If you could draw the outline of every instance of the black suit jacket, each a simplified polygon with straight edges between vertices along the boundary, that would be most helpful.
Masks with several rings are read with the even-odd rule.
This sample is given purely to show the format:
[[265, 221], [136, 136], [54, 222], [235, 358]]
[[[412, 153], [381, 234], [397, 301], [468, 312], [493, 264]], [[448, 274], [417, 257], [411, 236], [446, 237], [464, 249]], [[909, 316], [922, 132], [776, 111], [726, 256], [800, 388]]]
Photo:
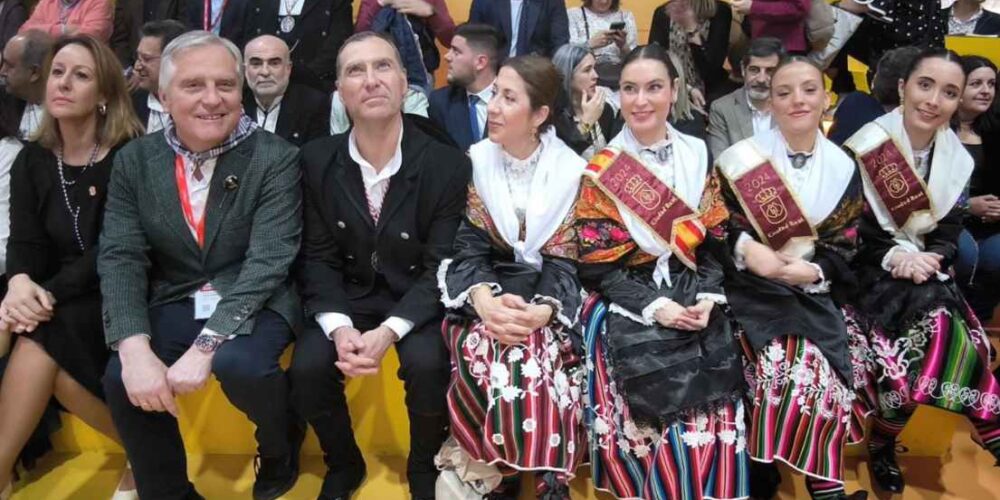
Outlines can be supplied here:
[[144, 128], [148, 122], [148, 119], [150, 111], [148, 105], [148, 98], [149, 92], [140, 88], [134, 91], [130, 94], [131, 100], [135, 114]]
[[273, 0], [250, 0], [244, 31], [248, 42], [252, 38], [265, 34], [272, 34], [282, 39], [292, 48], [293, 72], [293, 80], [313, 86], [324, 92], [331, 92], [336, 78], [336, 55], [345, 39], [353, 34], [352, 5], [351, 0], [304, 0], [301, 13], [296, 19], [295, 27], [289, 34], [280, 30], [279, 1]]
[[551, 56], [561, 46], [569, 42], [568, 20], [567, 9], [564, 0], [524, 0], [517, 40], [512, 42], [511, 9], [510, 0], [473, 0], [470, 11], [469, 21], [489, 24], [502, 31], [506, 39], [503, 54], [509, 54], [510, 43], [516, 43], [517, 55], [535, 53], [545, 56]]
[[[228, 39], [242, 50], [247, 40], [245, 31], [245, 26], [249, 0], [227, 0], [220, 22], [220, 36]], [[204, 2], [209, 0], [176, 0], [179, 4], [179, 19], [193, 29], [198, 30], [203, 29], [203, 14]], [[214, 12], [211, 20], [215, 19]]]
[[[414, 332], [439, 318], [444, 314], [436, 281], [440, 261], [452, 255], [455, 236], [466, 205], [466, 193], [471, 174], [469, 159], [459, 151], [432, 139], [404, 117], [401, 169], [392, 177], [377, 226], [370, 216], [359, 165], [351, 159], [348, 150], [348, 133], [312, 141], [302, 148], [301, 158], [304, 184], [304, 240], [297, 268], [299, 282], [308, 319], [321, 312], [335, 312], [353, 316], [358, 313], [382, 317], [397, 316], [414, 323]], [[382, 272], [376, 273], [373, 262]]]
[[[282, 100], [274, 133], [291, 143], [300, 147], [308, 141], [329, 135], [330, 101], [330, 94], [326, 94], [308, 86], [291, 83], [287, 89]], [[257, 104], [252, 92], [247, 88], [244, 93], [243, 104], [245, 113], [252, 119], [256, 121], [257, 117]]]
[[[467, 151], [473, 143], [467, 91], [461, 87], [451, 85], [433, 91], [430, 95], [428, 113], [431, 120], [444, 129], [462, 151]], [[480, 137], [485, 137], [485, 123], [481, 123]]]
[[981, 16], [977, 22], [974, 30], [974, 34], [979, 35], [1000, 35], [1000, 14], [995, 13], [984, 9]]

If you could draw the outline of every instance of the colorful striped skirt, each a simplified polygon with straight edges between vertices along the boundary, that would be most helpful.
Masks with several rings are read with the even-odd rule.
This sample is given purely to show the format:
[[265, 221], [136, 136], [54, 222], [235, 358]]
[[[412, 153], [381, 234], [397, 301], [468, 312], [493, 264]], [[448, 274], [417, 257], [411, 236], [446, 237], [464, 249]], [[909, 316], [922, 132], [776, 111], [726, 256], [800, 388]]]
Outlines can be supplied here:
[[631, 419], [628, 406], [611, 376], [613, 369], [608, 353], [606, 325], [607, 304], [593, 296], [584, 305], [585, 342], [587, 377], [584, 393], [586, 426], [590, 442], [590, 457], [593, 480], [597, 489], [611, 493], [617, 498], [671, 500], [728, 499], [748, 498], [749, 493], [749, 471], [743, 402], [738, 401], [721, 404], [714, 410], [695, 413], [663, 429], [655, 429], [638, 425]]
[[458, 442], [474, 459], [498, 466], [506, 476], [519, 471], [552, 471], [572, 477], [583, 456], [580, 394], [584, 375], [579, 356], [574, 354], [570, 340], [559, 332], [547, 327], [533, 332], [524, 344], [505, 345], [488, 336], [480, 321], [453, 322], [446, 319], [443, 331], [451, 355], [452, 379], [447, 395], [452, 434]]
[[848, 386], [832, 367], [817, 346], [803, 337], [787, 336], [774, 339], [759, 352], [753, 352], [745, 338], [741, 338], [746, 357], [745, 362], [753, 407], [749, 445], [753, 460], [769, 463], [780, 461], [813, 478], [843, 483], [843, 445], [861, 442], [864, 436], [864, 421], [872, 409], [854, 394], [870, 385], [863, 357], [868, 353], [862, 331], [848, 324], [851, 359], [854, 368], [854, 387]]
[[966, 415], [974, 422], [1000, 422], [1000, 385], [990, 369], [991, 353], [990, 342], [974, 314], [967, 307], [965, 312], [939, 308], [929, 312], [894, 339], [878, 326], [871, 326], [868, 330], [870, 348], [875, 361], [872, 373], [876, 380], [877, 395], [870, 397], [882, 416], [890, 418], [900, 413], [909, 414], [919, 403]]

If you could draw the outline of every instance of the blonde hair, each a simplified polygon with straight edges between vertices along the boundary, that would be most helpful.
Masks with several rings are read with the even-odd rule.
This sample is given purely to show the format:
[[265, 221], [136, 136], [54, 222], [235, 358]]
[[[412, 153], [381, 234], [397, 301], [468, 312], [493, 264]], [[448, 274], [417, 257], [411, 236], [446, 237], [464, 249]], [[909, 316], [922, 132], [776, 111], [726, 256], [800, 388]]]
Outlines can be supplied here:
[[[56, 42], [46, 61], [44, 75], [48, 80], [54, 55], [69, 45], [79, 45], [90, 52], [95, 62], [95, 75], [99, 95], [106, 100], [106, 112], [102, 114], [95, 111], [97, 122], [96, 139], [100, 145], [112, 147], [143, 134], [144, 128], [135, 115], [123, 75], [123, 70], [114, 53], [103, 43], [89, 35], [75, 35], [61, 38]], [[56, 119], [45, 109], [39, 128], [32, 138], [48, 149], [61, 147], [62, 141]]]
[[677, 72], [675, 82], [675, 86], [677, 89], [677, 98], [671, 109], [671, 114], [675, 121], [684, 121], [694, 119], [687, 82], [683, 68], [675, 54], [670, 51], [669, 57]]

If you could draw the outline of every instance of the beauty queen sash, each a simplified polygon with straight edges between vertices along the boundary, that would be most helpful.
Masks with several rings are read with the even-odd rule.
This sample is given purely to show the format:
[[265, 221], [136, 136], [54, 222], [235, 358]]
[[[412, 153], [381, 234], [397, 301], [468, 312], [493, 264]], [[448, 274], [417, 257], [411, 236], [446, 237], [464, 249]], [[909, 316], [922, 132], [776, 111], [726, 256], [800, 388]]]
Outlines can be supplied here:
[[858, 157], [867, 194], [877, 199], [877, 206], [872, 206], [881, 222], [891, 222], [892, 229], [909, 236], [911, 240], [919, 241], [918, 236], [931, 231], [936, 227], [936, 220], [932, 198], [923, 179], [915, 170], [894, 139], [880, 125], [872, 123], [864, 128], [865, 134], [855, 134], [845, 145]]
[[[647, 169], [640, 160], [625, 152], [612, 148], [606, 148], [593, 157], [584, 172], [603, 192], [616, 201], [619, 207], [624, 207], [651, 233], [685, 265], [692, 269], [696, 269], [695, 249], [705, 240], [706, 230], [696, 211], [691, 208], [668, 186]], [[629, 228], [632, 233], [636, 232], [633, 228]]]
[[727, 180], [743, 210], [762, 241], [774, 250], [798, 257], [810, 255], [814, 249], [813, 242], [819, 237], [807, 219], [801, 205], [781, 174], [773, 166], [771, 160], [759, 153], [750, 138], [735, 145], [720, 156], [719, 170]]

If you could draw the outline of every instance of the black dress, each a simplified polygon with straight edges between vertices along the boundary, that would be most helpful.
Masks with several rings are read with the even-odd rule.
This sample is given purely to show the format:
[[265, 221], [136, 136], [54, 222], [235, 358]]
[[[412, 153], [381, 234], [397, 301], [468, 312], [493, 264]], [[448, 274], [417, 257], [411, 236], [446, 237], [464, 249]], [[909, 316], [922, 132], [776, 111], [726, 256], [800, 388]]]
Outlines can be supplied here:
[[115, 148], [100, 161], [89, 167], [65, 165], [63, 170], [67, 181], [73, 184], [65, 187], [70, 204], [79, 208], [79, 235], [85, 250], [81, 249], [60, 183], [56, 159], [52, 152], [35, 143], [27, 143], [11, 167], [11, 232], [8, 244], [8, 276], [26, 274], [56, 298], [55, 313], [51, 320], [40, 324], [35, 331], [24, 336], [40, 344], [62, 369], [95, 395], [102, 397], [100, 378], [103, 374], [109, 355], [104, 339], [101, 315], [101, 301], [96, 268], [97, 245]]

